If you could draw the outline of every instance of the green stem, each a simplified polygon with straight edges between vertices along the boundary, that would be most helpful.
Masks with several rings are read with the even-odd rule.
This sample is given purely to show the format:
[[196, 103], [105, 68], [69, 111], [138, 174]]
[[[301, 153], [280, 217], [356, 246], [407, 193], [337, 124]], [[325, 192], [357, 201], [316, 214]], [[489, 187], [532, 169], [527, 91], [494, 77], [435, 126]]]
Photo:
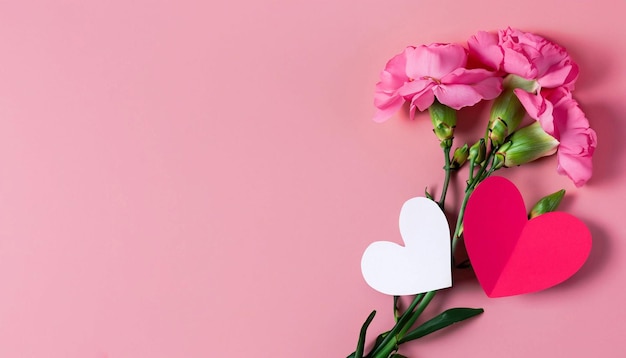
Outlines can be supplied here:
[[[373, 351], [367, 356], [373, 358], [378, 357], [382, 357], [387, 358], [388, 354], [392, 352], [396, 348], [398, 339], [398, 333], [410, 319], [411, 314], [417, 305], [424, 296], [424, 294], [417, 294], [407, 309], [404, 313], [399, 320], [380, 343], [377, 347], [374, 347]], [[389, 352], [385, 356], [381, 355], [381, 351]]]
[[451, 147], [451, 142], [450, 145], [444, 145], [443, 149], [444, 153], [445, 166], [444, 164], [445, 176], [441, 196], [439, 201], [439, 205], [442, 210], [444, 210], [446, 196], [448, 189], [450, 179], [451, 175], [451, 169], [450, 165], [451, 165], [450, 155]]
[[424, 297], [415, 310], [412, 314], [410, 319], [407, 323], [405, 327], [401, 330], [399, 336], [402, 338], [413, 325], [420, 315], [429, 304], [434, 297], [437, 291], [431, 291], [426, 293]]
[[469, 184], [467, 190], [465, 191], [465, 195], [459, 211], [459, 215], [456, 222], [455, 231], [453, 235], [451, 247], [451, 251], [453, 255], [456, 250], [457, 245], [460, 238], [460, 229], [461, 229], [464, 216], [464, 211], [467, 204], [469, 198], [473, 190], [468, 190], [470, 189]]
[[393, 305], [394, 321], [397, 323], [399, 319], [399, 313], [398, 304], [399, 296], [394, 296], [393, 301]]
[[476, 186], [490, 175], [496, 170], [493, 166], [495, 158], [495, 154], [499, 147], [493, 147], [489, 152], [487, 157], [480, 166], [478, 173], [473, 177], [473, 164], [470, 169], [469, 179], [465, 190], [465, 194], [460, 208], [452, 240], [451, 251], [453, 256], [461, 236], [460, 234], [464, 217], [464, 214], [467, 203]]
[[[402, 324], [396, 324], [381, 344], [368, 356], [374, 358], [387, 358], [393, 351], [397, 350], [398, 343], [412, 326], [420, 315], [432, 300], [436, 293], [436, 291], [430, 291], [429, 293], [417, 295], [412, 304], [413, 307], [407, 310], [401, 320]], [[419, 302], [416, 308], [414, 303]]]

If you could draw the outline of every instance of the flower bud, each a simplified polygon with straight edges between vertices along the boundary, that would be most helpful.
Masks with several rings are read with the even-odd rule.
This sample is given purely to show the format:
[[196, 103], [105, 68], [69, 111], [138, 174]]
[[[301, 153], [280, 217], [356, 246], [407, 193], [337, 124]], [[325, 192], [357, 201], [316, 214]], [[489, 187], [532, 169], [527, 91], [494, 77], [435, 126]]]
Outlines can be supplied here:
[[563, 189], [544, 197], [538, 201], [535, 205], [531, 210], [528, 216], [529, 220], [545, 213], [555, 211], [558, 207], [562, 200], [565, 194], [565, 190]]
[[436, 101], [428, 108], [434, 128], [434, 132], [438, 139], [441, 141], [452, 139], [454, 135], [454, 131], [457, 121], [456, 114], [455, 110]]
[[467, 144], [464, 144], [463, 146], [456, 149], [455, 150], [450, 164], [450, 168], [453, 169], [458, 169], [467, 161], [469, 154], [469, 148]]
[[496, 118], [490, 122], [489, 127], [489, 138], [493, 146], [497, 147], [503, 144], [508, 136], [509, 135], [509, 131], [507, 123], [501, 118]]
[[484, 138], [481, 138], [481, 139], [471, 146], [470, 150], [469, 151], [469, 157], [470, 161], [472, 161], [478, 164], [482, 163], [484, 161], [486, 154], [486, 144]]
[[505, 142], [506, 138], [518, 128], [526, 112], [521, 103], [515, 94], [513, 89], [520, 88], [528, 91], [535, 88], [535, 81], [529, 81], [514, 75], [508, 75], [503, 84], [504, 88], [503, 92], [497, 97], [492, 106], [490, 114], [489, 128], [491, 141], [496, 147]]
[[557, 140], [543, 131], [539, 122], [536, 122], [517, 131], [511, 136], [509, 141], [498, 150], [497, 154], [502, 154], [504, 157], [504, 167], [510, 167], [520, 165], [533, 161], [542, 157], [551, 155], [555, 153], [559, 144]]

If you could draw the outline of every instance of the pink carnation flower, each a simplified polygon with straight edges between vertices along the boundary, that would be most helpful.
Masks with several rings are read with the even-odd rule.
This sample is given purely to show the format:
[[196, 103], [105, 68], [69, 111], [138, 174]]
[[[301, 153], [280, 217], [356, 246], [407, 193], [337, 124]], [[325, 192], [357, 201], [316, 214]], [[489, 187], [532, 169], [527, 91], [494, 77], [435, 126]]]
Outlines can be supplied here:
[[435, 98], [441, 103], [455, 109], [473, 105], [483, 99], [492, 99], [498, 96], [502, 89], [502, 79], [494, 76], [492, 72], [482, 69], [467, 69], [467, 51], [459, 45], [451, 44], [432, 44], [427, 46], [409, 47], [389, 61], [381, 74], [381, 80], [376, 86], [375, 105], [378, 110], [373, 120], [380, 122], [384, 121], [401, 108], [405, 101], [411, 101], [410, 114], [412, 119], [416, 109], [422, 111], [426, 109], [434, 102]]
[[540, 94], [534, 95], [517, 89], [516, 92], [521, 102], [531, 117], [539, 121], [543, 129], [560, 142], [557, 154], [558, 162], [557, 172], [566, 175], [579, 187], [585, 184], [590, 178], [592, 174], [592, 156], [598, 143], [595, 131], [590, 128], [588, 120], [576, 101], [572, 97], [571, 92], [564, 87], [551, 90], [545, 90]]
[[579, 72], [578, 68], [564, 48], [538, 35], [509, 28], [496, 33], [480, 32], [468, 40], [468, 44], [471, 61], [491, 70], [497, 71], [504, 75], [513, 74], [535, 83], [530, 93], [520, 88], [513, 90], [530, 116], [539, 122], [544, 130], [560, 142], [557, 154], [558, 164], [557, 172], [567, 175], [577, 186], [581, 186], [588, 181], [592, 173], [592, 164], [591, 159], [597, 143], [596, 134], [590, 127], [587, 119], [570, 92], [573, 88]]
[[539, 88], [553, 88], [564, 86], [570, 90], [574, 88], [574, 83], [578, 76], [579, 69], [564, 48], [538, 35], [508, 28], [497, 33], [480, 32], [468, 40], [469, 53], [472, 60], [482, 63], [486, 68], [517, 75], [528, 80], [536, 80]]

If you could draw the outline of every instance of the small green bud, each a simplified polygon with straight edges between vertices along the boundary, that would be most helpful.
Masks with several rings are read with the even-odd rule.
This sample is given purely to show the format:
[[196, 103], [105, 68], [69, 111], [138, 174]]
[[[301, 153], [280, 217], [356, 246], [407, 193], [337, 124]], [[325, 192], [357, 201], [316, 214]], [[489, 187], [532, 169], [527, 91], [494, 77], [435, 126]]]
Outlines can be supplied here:
[[490, 123], [489, 132], [489, 138], [493, 146], [498, 146], [502, 145], [505, 141], [509, 134], [509, 130], [506, 122], [500, 118], [496, 118]]
[[482, 163], [485, 159], [486, 153], [486, 144], [484, 138], [481, 138], [481, 139], [471, 146], [469, 152], [469, 159], [474, 162], [478, 164]]
[[505, 156], [504, 166], [509, 167], [520, 165], [533, 161], [542, 157], [551, 155], [555, 153], [559, 144], [557, 140], [545, 132], [541, 127], [539, 122], [534, 123], [515, 132], [510, 138], [510, 145], [504, 145], [499, 149], [497, 154], [501, 154]]
[[555, 211], [560, 204], [565, 194], [565, 190], [563, 189], [556, 192], [546, 196], [539, 200], [531, 210], [528, 216], [529, 220], [545, 213]]
[[463, 146], [456, 149], [455, 150], [450, 164], [450, 168], [453, 169], [458, 169], [467, 161], [469, 154], [469, 148], [467, 144], [464, 144]]
[[457, 120], [455, 110], [436, 101], [429, 107], [429, 112], [433, 125], [435, 134], [440, 141], [448, 140], [453, 138]]

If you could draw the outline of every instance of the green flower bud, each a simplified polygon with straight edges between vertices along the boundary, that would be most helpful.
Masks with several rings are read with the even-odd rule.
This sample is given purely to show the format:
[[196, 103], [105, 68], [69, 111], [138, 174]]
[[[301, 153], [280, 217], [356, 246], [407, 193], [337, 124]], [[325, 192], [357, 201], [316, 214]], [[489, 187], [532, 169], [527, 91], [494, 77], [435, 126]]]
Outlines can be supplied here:
[[469, 154], [469, 148], [467, 144], [464, 144], [463, 146], [456, 149], [455, 150], [450, 164], [450, 168], [453, 169], [458, 169], [467, 161]]
[[499, 146], [503, 144], [509, 135], [509, 131], [507, 123], [503, 119], [499, 118], [495, 118], [494, 120], [490, 122], [489, 127], [489, 138], [493, 146]]
[[515, 75], [510, 75], [505, 78], [503, 85], [504, 89], [502, 93], [497, 97], [492, 106], [490, 114], [489, 129], [489, 137], [494, 146], [498, 146], [505, 142], [507, 137], [515, 131], [519, 126], [526, 112], [518, 98], [514, 93], [514, 89], [519, 88], [529, 92], [535, 91], [537, 86], [536, 81], [530, 81]]
[[481, 138], [481, 139], [471, 146], [470, 150], [469, 151], [469, 157], [470, 161], [473, 161], [478, 164], [482, 163], [485, 159], [486, 153], [486, 144], [484, 138]]
[[539, 122], [534, 123], [515, 132], [510, 138], [509, 142], [502, 146], [497, 153], [504, 156], [504, 167], [510, 167], [520, 165], [533, 161], [542, 157], [551, 155], [556, 152], [559, 142], [554, 138], [546, 133], [541, 127]]
[[440, 141], [448, 140], [453, 138], [457, 120], [455, 110], [436, 101], [429, 107], [429, 111], [434, 128], [434, 132], [437, 137]]
[[531, 210], [528, 216], [529, 220], [545, 213], [555, 211], [560, 204], [565, 194], [565, 190], [563, 189], [544, 197], [538, 201], [535, 205]]

